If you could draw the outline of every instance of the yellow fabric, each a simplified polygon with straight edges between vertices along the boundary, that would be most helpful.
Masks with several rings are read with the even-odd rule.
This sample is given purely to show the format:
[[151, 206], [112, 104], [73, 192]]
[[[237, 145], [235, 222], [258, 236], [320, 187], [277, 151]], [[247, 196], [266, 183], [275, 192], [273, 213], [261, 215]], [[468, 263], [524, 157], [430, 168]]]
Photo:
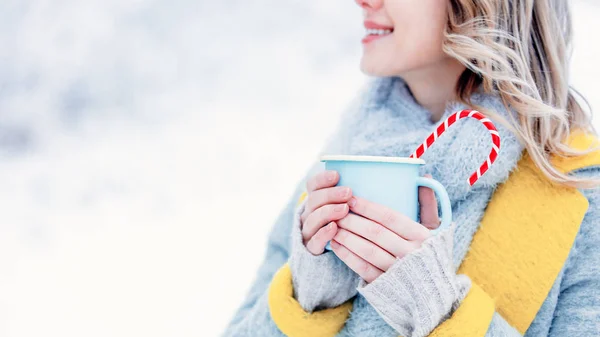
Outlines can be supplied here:
[[[484, 336], [495, 310], [522, 334], [527, 330], [545, 299], [568, 255], [588, 207], [587, 199], [576, 189], [552, 184], [537, 168], [526, 152], [507, 181], [498, 187], [489, 203], [478, 230], [474, 236], [469, 250], [457, 273], [469, 275], [473, 283], [472, 289], [451, 318], [442, 323], [430, 336], [442, 337], [459, 336]], [[269, 296], [269, 304], [273, 318], [281, 331], [290, 336], [333, 336], [344, 326], [352, 304], [348, 302], [339, 307], [310, 314], [305, 313], [293, 297], [292, 277], [288, 267], [284, 266], [272, 281]], [[600, 164], [600, 150], [578, 158], [553, 158], [553, 164], [564, 172]], [[576, 149], [585, 149], [591, 145], [598, 144], [598, 140], [593, 136], [581, 133], [573, 133], [567, 143]], [[298, 204], [307, 196], [305, 191], [301, 196]]]
[[[588, 207], [587, 199], [576, 189], [559, 186], [548, 181], [526, 153], [508, 180], [497, 189], [488, 205], [479, 229], [474, 236], [469, 251], [458, 271], [467, 275], [495, 300], [497, 312], [519, 331], [524, 334], [535, 317], [566, 260]], [[581, 158], [561, 158], [554, 163], [564, 172], [600, 164], [600, 152], [594, 152]], [[596, 140], [591, 136], [579, 133], [572, 135], [568, 142], [571, 147], [585, 149]]]
[[587, 199], [575, 189], [560, 187], [547, 181], [536, 168], [527, 154], [506, 183], [499, 187], [488, 205], [479, 229], [474, 236], [469, 250], [457, 273], [467, 275], [496, 301], [496, 311], [521, 333], [525, 332], [533, 320], [546, 297], [566, 259], [588, 206]]
[[[563, 172], [569, 172], [581, 168], [594, 165], [598, 165], [600, 162], [600, 151], [595, 151], [580, 157], [570, 158], [557, 157], [553, 158], [552, 163], [554, 165]], [[600, 141], [593, 135], [580, 132], [575, 132], [571, 134], [567, 143], [570, 147], [579, 150], [586, 150], [591, 147], [594, 148], [600, 147]]]
[[349, 301], [337, 307], [313, 312], [312, 314], [306, 313], [293, 296], [293, 287], [291, 270], [286, 262], [275, 275], [272, 281], [269, 289], [268, 300], [271, 317], [275, 323], [284, 334], [290, 337], [333, 337], [341, 330], [352, 308], [352, 302]]
[[297, 206], [302, 203], [302, 201], [307, 197], [307, 193], [305, 190], [300, 196], [298, 201], [296, 205]]
[[430, 337], [465, 336], [485, 336], [495, 311], [494, 302], [492, 298], [476, 284], [473, 284], [469, 292], [459, 307], [454, 313], [451, 319], [446, 320], [441, 324], [429, 335]]

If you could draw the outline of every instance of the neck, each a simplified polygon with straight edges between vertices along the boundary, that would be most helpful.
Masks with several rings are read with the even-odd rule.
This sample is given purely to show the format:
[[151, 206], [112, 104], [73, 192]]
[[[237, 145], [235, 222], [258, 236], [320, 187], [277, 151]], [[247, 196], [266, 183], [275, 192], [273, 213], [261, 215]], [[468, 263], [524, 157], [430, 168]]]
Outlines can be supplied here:
[[465, 69], [464, 66], [454, 59], [449, 58], [432, 66], [415, 70], [400, 75], [405, 81], [417, 102], [431, 113], [433, 123], [439, 121], [444, 114], [447, 102], [456, 98], [455, 88], [460, 76]]

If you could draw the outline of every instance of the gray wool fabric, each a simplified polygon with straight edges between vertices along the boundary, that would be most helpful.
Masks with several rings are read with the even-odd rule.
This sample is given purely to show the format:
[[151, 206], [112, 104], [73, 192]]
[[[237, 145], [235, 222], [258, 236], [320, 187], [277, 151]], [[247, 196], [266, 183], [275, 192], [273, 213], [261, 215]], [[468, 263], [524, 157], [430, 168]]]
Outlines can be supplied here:
[[289, 263], [293, 276], [294, 296], [306, 312], [322, 309], [335, 307], [345, 302], [356, 295], [360, 277], [353, 271], [331, 251], [316, 256], [309, 252], [303, 243], [300, 217], [304, 210], [307, 198], [296, 208], [293, 222], [291, 252]]
[[370, 303], [386, 322], [402, 336], [426, 336], [455, 311], [466, 296], [471, 286], [471, 280], [465, 275], [457, 275], [452, 267], [452, 244], [455, 225], [454, 222], [450, 227], [425, 240], [420, 248], [395, 262], [386, 272], [369, 284], [362, 280], [359, 285], [359, 292]]
[[[417, 268], [421, 276], [409, 274], [413, 264], [402, 263], [410, 254], [395, 263], [390, 270], [368, 285], [357, 284], [358, 292], [354, 296], [350, 286], [334, 287], [337, 283], [325, 274], [336, 275], [339, 265], [323, 263], [319, 268], [312, 262], [329, 260], [328, 255], [315, 259], [303, 259], [294, 245], [293, 234], [298, 198], [305, 189], [307, 179], [323, 168], [318, 161], [298, 183], [296, 189], [272, 226], [264, 259], [243, 302], [234, 314], [223, 335], [240, 337], [251, 336], [284, 336], [270, 316], [268, 297], [269, 285], [274, 274], [286, 262], [295, 263], [292, 273], [296, 296], [304, 307], [316, 309], [328, 306], [350, 296], [353, 304], [349, 317], [336, 337], [357, 336], [397, 337], [402, 333], [404, 337], [419, 336], [429, 329], [428, 324], [437, 320], [443, 321], [461, 300], [464, 283], [458, 275], [453, 279], [448, 270], [456, 271], [466, 254], [491, 196], [498, 185], [506, 180], [520, 158], [523, 148], [509, 130], [497, 124], [502, 143], [498, 158], [489, 171], [471, 188], [465, 183], [466, 179], [486, 158], [490, 149], [489, 132], [476, 121], [467, 119], [448, 129], [422, 157], [427, 163], [421, 167], [420, 174], [430, 174], [445, 186], [452, 203], [454, 228], [452, 242], [436, 235], [424, 249], [412, 252], [415, 259], [424, 262]], [[416, 102], [404, 82], [399, 77], [386, 77], [369, 80], [364, 92], [347, 113], [342, 116], [338, 131], [321, 154], [344, 154], [407, 157], [440, 124], [432, 122], [430, 113]], [[525, 333], [526, 337], [549, 336], [553, 337], [572, 336], [590, 337], [600, 336], [600, 188], [579, 191], [589, 200], [589, 207], [568, 258], [531, 325]], [[406, 300], [387, 301], [377, 294], [394, 294], [396, 290], [407, 293], [408, 298], [415, 301], [421, 294], [436, 297], [438, 291], [449, 295], [437, 303], [426, 304], [431, 309], [431, 317], [423, 318], [429, 310], [414, 303], [398, 303]], [[485, 336], [521, 336], [500, 313], [496, 312]], [[504, 116], [508, 113], [496, 95], [475, 93], [471, 98], [474, 103]], [[598, 166], [577, 171], [577, 175], [598, 177], [600, 173]], [[466, 106], [458, 104], [449, 104], [442, 119]], [[413, 289], [414, 279], [424, 280], [431, 279], [426, 288]], [[429, 258], [433, 255], [437, 262], [446, 261], [445, 267], [430, 268]], [[435, 254], [447, 251], [451, 245], [452, 259], [447, 260]], [[341, 292], [343, 296], [333, 300], [327, 289], [330, 285], [333, 292]], [[318, 268], [322, 277], [305, 276]], [[317, 288], [314, 296], [304, 295]], [[549, 209], [548, 212], [561, 212], [561, 209]], [[450, 308], [447, 313], [438, 315], [445, 308]], [[311, 282], [320, 279], [316, 288]]]

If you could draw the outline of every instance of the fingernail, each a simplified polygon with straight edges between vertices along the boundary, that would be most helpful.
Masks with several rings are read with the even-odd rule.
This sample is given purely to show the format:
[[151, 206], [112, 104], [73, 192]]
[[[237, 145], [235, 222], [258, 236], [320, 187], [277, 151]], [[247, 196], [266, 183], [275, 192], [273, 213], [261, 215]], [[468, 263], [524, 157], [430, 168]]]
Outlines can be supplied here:
[[350, 199], [352, 200], [349, 200], [348, 204], [350, 207], [354, 207], [356, 204], [356, 200], [353, 196], [353, 198]]
[[332, 230], [333, 228], [333, 222], [331, 222], [326, 226], [326, 230]]
[[327, 178], [330, 182], [334, 181], [334, 180], [336, 176], [336, 172], [334, 171], [329, 171], [327, 174]]
[[347, 187], [344, 188], [339, 191], [339, 196], [343, 198], [347, 197], [349, 193], [350, 189]]
[[344, 211], [346, 206], [345, 204], [340, 204], [342, 205], [337, 205], [334, 207], [334, 211], [339, 212]]

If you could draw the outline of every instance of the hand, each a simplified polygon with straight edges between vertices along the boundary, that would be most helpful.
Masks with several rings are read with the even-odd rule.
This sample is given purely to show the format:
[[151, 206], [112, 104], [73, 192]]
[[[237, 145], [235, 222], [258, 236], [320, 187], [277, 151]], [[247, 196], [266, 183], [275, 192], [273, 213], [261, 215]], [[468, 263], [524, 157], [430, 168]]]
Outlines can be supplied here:
[[352, 197], [352, 192], [349, 187], [335, 186], [339, 180], [339, 172], [331, 170], [319, 173], [314, 176], [307, 181], [307, 198], [304, 211], [301, 216], [301, 223], [303, 242], [309, 252], [315, 255], [322, 254], [326, 245], [338, 232], [338, 227], [335, 221], [343, 218], [349, 213], [349, 207], [347, 203]]
[[352, 192], [348, 187], [335, 186], [339, 181], [339, 174], [335, 171], [326, 171], [309, 178], [306, 184], [307, 195], [301, 204], [297, 204], [294, 211], [291, 236], [292, 240], [290, 252], [289, 263], [292, 274], [294, 297], [306, 312], [311, 313], [316, 310], [336, 307], [346, 302], [357, 294], [357, 288], [362, 279], [332, 252], [323, 254], [324, 248], [338, 231], [336, 221], [346, 216], [350, 210], [346, 202], [352, 197]]
[[422, 224], [417, 223], [404, 215], [385, 206], [354, 196], [348, 203], [352, 212], [342, 219], [337, 221], [339, 228], [330, 244], [335, 254], [368, 283], [374, 280], [390, 268], [397, 258], [400, 258], [419, 248], [424, 240], [431, 236], [430, 229], [436, 229], [440, 223], [438, 216], [437, 202], [433, 190], [425, 187], [419, 187], [419, 192], [420, 213]]

